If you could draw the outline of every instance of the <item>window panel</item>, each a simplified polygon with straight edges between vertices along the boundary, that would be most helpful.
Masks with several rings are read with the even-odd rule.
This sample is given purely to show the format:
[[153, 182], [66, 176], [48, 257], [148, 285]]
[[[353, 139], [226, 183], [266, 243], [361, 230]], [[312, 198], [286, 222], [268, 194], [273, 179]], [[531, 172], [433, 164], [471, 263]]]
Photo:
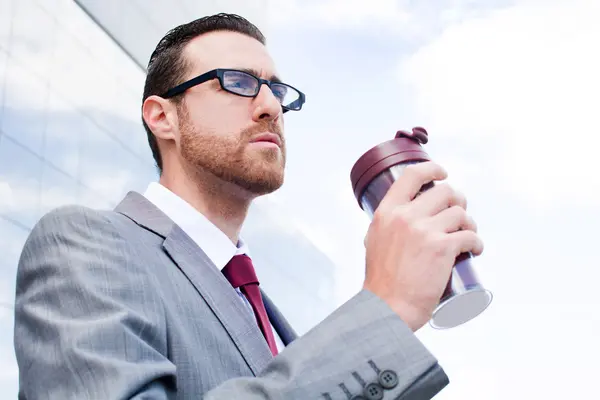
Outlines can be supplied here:
[[16, 1], [14, 0], [0, 0], [0, 51], [5, 50], [7, 53], [10, 45], [10, 37], [13, 13]]
[[[136, 164], [132, 162], [132, 172], [134, 177], [131, 184], [130, 189], [139, 193], [143, 193], [147, 189], [149, 182], [154, 182], [158, 180], [158, 176], [155, 169], [151, 164], [137, 160]], [[127, 194], [124, 191], [123, 194]]]
[[87, 90], [95, 95], [89, 97], [84, 103], [80, 103], [82, 111], [91, 118], [106, 131], [110, 132], [114, 135], [118, 137], [121, 142], [126, 142], [126, 138], [120, 131], [120, 115], [124, 112], [119, 108], [119, 97], [117, 91], [116, 83], [112, 77], [107, 77], [104, 71], [90, 69], [91, 76], [86, 81], [85, 86]]
[[0, 307], [0, 325], [3, 329], [0, 329], [0, 389], [2, 393], [2, 397], [8, 399], [18, 399], [18, 369], [15, 356], [13, 343], [14, 317], [11, 311], [4, 307]]
[[111, 209], [115, 206], [108, 200], [94, 191], [83, 185], [78, 185], [77, 192], [78, 190], [78, 204], [95, 209]]
[[134, 137], [136, 142], [135, 147], [135, 152], [142, 158], [143, 162], [153, 166], [155, 164], [150, 147], [149, 146], [147, 133], [141, 121], [141, 115], [140, 118], [140, 123], [134, 127], [133, 137]]
[[[76, 1], [69, 1], [60, 9], [59, 20], [59, 24], [82, 44], [93, 44], [97, 43], [100, 37], [104, 37], [110, 41], [105, 32], [99, 27], [89, 18], [87, 13], [78, 5]], [[91, 2], [95, 5], [94, 14], [98, 20], [98, 13], [109, 12], [114, 9], [119, 9], [121, 1], [95, 1]], [[125, 17], [120, 13], [112, 13], [117, 19]], [[64, 3], [66, 1], [60, 0]]]
[[136, 180], [135, 174], [139, 169], [139, 160], [125, 150], [123, 146], [108, 136], [106, 132], [88, 119], [85, 123], [84, 133], [82, 137], [82, 147], [80, 161], [80, 181], [93, 190], [113, 203], [119, 201]]
[[46, 11], [49, 15], [53, 15], [60, 16], [62, 11], [60, 7], [71, 0], [33, 0], [37, 5], [37, 6]]
[[4, 238], [0, 242], [0, 253], [2, 256], [0, 259], [0, 303], [11, 306], [14, 304], [16, 276], [17, 267], [21, 252], [28, 235], [29, 231], [0, 216], [0, 237]]
[[79, 155], [81, 143], [83, 121], [85, 117], [71, 105], [62, 100], [57, 93], [51, 92], [48, 104], [47, 122], [43, 153], [45, 160], [67, 173], [73, 177], [77, 177], [79, 166]]
[[28, 71], [26, 67], [17, 62], [13, 57], [9, 55], [7, 66], [4, 91], [4, 109], [1, 124], [2, 131], [37, 154], [42, 155], [43, 136], [46, 120], [46, 105], [48, 93], [47, 85], [35, 75]]
[[[146, 75], [144, 71], [125, 54], [120, 52], [111, 60], [111, 64], [109, 70], [113, 76], [114, 76], [120, 81], [122, 96], [129, 95], [139, 104], [138, 111], [141, 106], [141, 102], [143, 95], [143, 89]], [[145, 60], [144, 68], [149, 60]]]
[[[88, 49], [92, 49], [91, 54], [94, 63], [100, 65], [105, 76], [109, 76], [118, 82], [119, 90], [121, 96], [127, 93], [131, 93], [137, 98], [141, 99], [145, 75], [142, 69], [138, 66], [115, 44], [113, 40], [89, 21], [90, 24], [80, 23], [77, 28], [79, 32], [85, 31], [85, 40], [81, 40], [78, 34], [73, 34], [74, 30], [65, 20], [61, 19], [58, 24], [64, 24], [64, 29], [72, 33], [75, 38], [86, 44]], [[102, 4], [98, 3], [98, 11], [116, 13], [120, 18], [123, 14], [119, 9], [123, 6], [118, 2], [106, 2]], [[138, 31], [135, 35], [147, 36], [145, 32]], [[133, 28], [129, 25], [127, 20], [128, 28], [131, 32]]]
[[111, 104], [110, 112], [106, 114], [106, 118], [111, 121], [110, 130], [115, 136], [133, 152], [138, 154], [138, 145], [139, 141], [137, 137], [138, 127], [142, 126], [141, 117], [141, 104], [130, 100], [130, 96], [124, 95], [117, 95], [112, 99]]
[[32, 73], [44, 78], [49, 77], [47, 67], [52, 56], [55, 27], [54, 19], [34, 2], [31, 0], [18, 0], [14, 6], [14, 13], [12, 21], [11, 55]]
[[314, 293], [300, 286], [293, 280], [286, 276], [277, 273], [277, 268], [285, 268], [284, 265], [267, 264], [262, 262], [254, 253], [252, 249], [250, 249], [252, 256], [262, 288], [273, 301], [277, 307], [288, 320], [298, 334], [302, 334], [309, 330], [322, 319], [322, 312], [319, 308], [328, 309], [314, 299]]
[[53, 56], [49, 64], [48, 68], [51, 72], [52, 79], [49, 82], [52, 88], [62, 95], [64, 100], [74, 105], [79, 109], [89, 108], [89, 105], [95, 103], [94, 96], [96, 95], [90, 88], [90, 80], [94, 79], [94, 74], [98, 74], [98, 69], [93, 63], [88, 51], [68, 32], [61, 29], [57, 29]]
[[46, 164], [43, 169], [42, 174], [42, 181], [40, 193], [40, 216], [60, 206], [67, 205], [76, 204], [78, 199], [78, 184], [74, 179]]
[[22, 248], [29, 232], [26, 230], [0, 217], [0, 254], [3, 254], [0, 258], [0, 325], [3, 329], [0, 329], [0, 388], [2, 388], [2, 398], [13, 399], [17, 399], [17, 391], [18, 373], [13, 345], [13, 325], [14, 317], [13, 308], [15, 292], [16, 272], [18, 262]]
[[[0, 48], [0, 121], [2, 121], [3, 117], [5, 97], [5, 93], [4, 89], [6, 80], [6, 72], [8, 59], [8, 55], [4, 52], [2, 48]], [[2, 127], [0, 122], [0, 131]], [[4, 0], [0, 0], [0, 4]], [[2, 40], [0, 39], [0, 45]], [[0, 133], [1, 136], [1, 130]]]
[[9, 217], [30, 228], [36, 223], [39, 216], [39, 203], [40, 183], [42, 164], [41, 159], [25, 149], [20, 145], [10, 138], [3, 135], [0, 140], [0, 213]]

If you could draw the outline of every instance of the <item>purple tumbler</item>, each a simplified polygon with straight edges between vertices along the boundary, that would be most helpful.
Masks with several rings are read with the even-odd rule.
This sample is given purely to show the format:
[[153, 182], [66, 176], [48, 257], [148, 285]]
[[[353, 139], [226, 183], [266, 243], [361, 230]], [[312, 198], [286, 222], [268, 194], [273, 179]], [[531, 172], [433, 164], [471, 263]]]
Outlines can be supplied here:
[[[355, 196], [361, 208], [372, 218], [375, 211], [390, 187], [408, 165], [431, 160], [428, 155], [423, 149], [421, 145], [428, 143], [428, 135], [425, 129], [416, 126], [411, 132], [403, 131], [398, 131], [394, 139], [375, 146], [360, 157], [352, 168], [351, 179]], [[433, 328], [444, 329], [455, 327], [465, 323], [474, 318], [485, 310], [492, 301], [492, 293], [483, 287], [476, 276], [473, 264], [473, 256], [469, 253], [463, 253], [457, 257], [448, 283], [438, 305], [434, 311], [430, 323]], [[435, 183], [431, 182], [421, 187], [421, 192], [432, 187]]]

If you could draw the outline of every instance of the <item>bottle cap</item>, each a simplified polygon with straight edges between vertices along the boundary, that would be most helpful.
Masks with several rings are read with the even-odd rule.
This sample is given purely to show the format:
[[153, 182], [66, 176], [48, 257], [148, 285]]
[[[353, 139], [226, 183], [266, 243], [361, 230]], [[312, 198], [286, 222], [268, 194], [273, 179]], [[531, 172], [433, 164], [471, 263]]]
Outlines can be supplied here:
[[416, 127], [409, 131], [398, 130], [394, 139], [382, 143], [370, 149], [359, 158], [354, 165], [351, 171], [351, 181], [355, 197], [360, 205], [362, 196], [372, 179], [392, 166], [409, 161], [430, 161], [428, 154], [423, 149], [421, 145], [428, 143], [428, 133], [423, 127]]

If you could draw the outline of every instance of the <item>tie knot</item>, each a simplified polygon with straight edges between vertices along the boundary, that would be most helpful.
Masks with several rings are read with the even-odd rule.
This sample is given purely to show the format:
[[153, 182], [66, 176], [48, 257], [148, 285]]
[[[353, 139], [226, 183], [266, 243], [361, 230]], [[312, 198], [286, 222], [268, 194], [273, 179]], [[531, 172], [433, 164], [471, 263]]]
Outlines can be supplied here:
[[223, 274], [235, 289], [249, 284], [259, 284], [257, 276], [251, 260], [246, 254], [234, 256], [222, 270]]

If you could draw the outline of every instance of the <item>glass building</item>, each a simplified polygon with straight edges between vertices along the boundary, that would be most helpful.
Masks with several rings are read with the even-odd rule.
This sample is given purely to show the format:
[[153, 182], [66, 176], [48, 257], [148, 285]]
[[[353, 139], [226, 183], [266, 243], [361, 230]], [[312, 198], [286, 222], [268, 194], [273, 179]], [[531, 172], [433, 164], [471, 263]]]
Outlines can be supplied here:
[[[42, 215], [57, 206], [74, 203], [96, 208], [112, 208], [130, 190], [143, 191], [149, 182], [158, 179], [140, 117], [141, 101], [146, 63], [159, 38], [173, 26], [204, 15], [222, 11], [243, 14], [268, 35], [268, 21], [260, 11], [266, 0], [248, 2], [241, 0], [168, 1], [148, 0], [111, 1], [29, 0], [0, 0], [0, 327], [0, 392], [3, 398], [17, 398], [18, 374], [13, 347], [13, 311], [16, 266], [23, 244], [31, 228]], [[249, 244], [263, 286], [301, 335], [334, 309], [334, 267], [331, 261], [294, 227], [282, 222], [284, 218], [268, 200], [254, 204], [244, 230], [244, 238]]]

